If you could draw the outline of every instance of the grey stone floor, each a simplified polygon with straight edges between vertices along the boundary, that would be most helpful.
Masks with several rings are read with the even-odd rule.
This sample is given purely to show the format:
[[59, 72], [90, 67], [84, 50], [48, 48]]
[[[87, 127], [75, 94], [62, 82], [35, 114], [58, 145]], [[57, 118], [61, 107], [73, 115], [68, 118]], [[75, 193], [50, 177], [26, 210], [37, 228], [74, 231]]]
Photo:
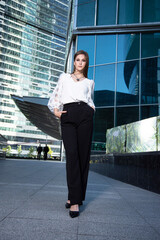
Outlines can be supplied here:
[[68, 214], [68, 210], [64, 206], [67, 196], [67, 192], [65, 170], [65, 163], [56, 162], [9, 160], [0, 160], [0, 240], [124, 240], [160, 240], [160, 195], [109, 178], [90, 171], [86, 200], [80, 208], [80, 214], [79, 218], [71, 219]]

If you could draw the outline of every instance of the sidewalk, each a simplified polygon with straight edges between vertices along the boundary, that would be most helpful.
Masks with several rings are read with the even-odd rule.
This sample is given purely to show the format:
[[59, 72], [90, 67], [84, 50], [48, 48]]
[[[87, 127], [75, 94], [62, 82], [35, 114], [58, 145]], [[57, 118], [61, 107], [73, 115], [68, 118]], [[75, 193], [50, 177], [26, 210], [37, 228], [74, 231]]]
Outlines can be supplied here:
[[160, 240], [160, 195], [148, 191], [140, 188], [117, 181], [90, 171], [86, 200], [80, 208], [80, 216], [72, 220], [69, 216], [68, 211], [64, 206], [67, 199], [67, 192], [65, 170], [65, 163], [56, 162], [9, 160], [0, 160], [0, 240]]

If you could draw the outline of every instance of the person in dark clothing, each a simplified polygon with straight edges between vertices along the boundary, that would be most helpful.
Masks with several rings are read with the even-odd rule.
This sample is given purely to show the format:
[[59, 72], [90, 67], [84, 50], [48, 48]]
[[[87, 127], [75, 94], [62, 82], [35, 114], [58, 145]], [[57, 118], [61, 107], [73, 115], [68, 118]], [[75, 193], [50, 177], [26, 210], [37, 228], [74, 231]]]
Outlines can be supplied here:
[[49, 147], [48, 149], [47, 143], [43, 149], [44, 155], [44, 160], [47, 160], [47, 154], [49, 151]]
[[37, 159], [39, 159], [40, 161], [41, 156], [42, 148], [40, 143], [39, 146], [37, 148]]
[[62, 136], [63, 141], [66, 154], [66, 172], [68, 191], [68, 199], [65, 205], [65, 207], [70, 209], [69, 213], [70, 217], [74, 218], [79, 216], [79, 208], [82, 204], [85, 199], [88, 178], [89, 164], [91, 148], [92, 137], [93, 127], [93, 119], [95, 110], [95, 106], [93, 101], [94, 85], [94, 81], [87, 78], [88, 71], [89, 61], [88, 53], [80, 49], [74, 56], [74, 69], [71, 74], [67, 73], [62, 73], [59, 78], [58, 82], [55, 88], [53, 93], [50, 98], [48, 104], [49, 109], [53, 112], [56, 117], [60, 119]]

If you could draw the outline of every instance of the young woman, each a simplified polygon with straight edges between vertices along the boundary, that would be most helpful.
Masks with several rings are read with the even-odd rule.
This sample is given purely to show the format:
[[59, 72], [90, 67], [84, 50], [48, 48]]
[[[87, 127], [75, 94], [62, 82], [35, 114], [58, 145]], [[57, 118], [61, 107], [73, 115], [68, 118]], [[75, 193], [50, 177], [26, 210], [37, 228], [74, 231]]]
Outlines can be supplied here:
[[87, 77], [89, 62], [89, 58], [87, 52], [80, 50], [75, 54], [74, 59], [74, 69], [72, 74], [63, 73], [61, 74], [56, 87], [48, 103], [49, 109], [54, 113], [56, 117], [60, 118], [61, 123], [62, 137], [66, 153], [66, 169], [67, 175], [68, 195], [68, 199], [65, 205], [66, 208], [70, 208], [69, 214], [72, 218], [79, 216], [79, 207], [85, 199], [85, 195], [86, 191], [88, 175], [90, 155], [91, 144], [93, 127], [93, 118], [95, 107], [93, 102], [94, 82], [93, 80], [89, 80]]

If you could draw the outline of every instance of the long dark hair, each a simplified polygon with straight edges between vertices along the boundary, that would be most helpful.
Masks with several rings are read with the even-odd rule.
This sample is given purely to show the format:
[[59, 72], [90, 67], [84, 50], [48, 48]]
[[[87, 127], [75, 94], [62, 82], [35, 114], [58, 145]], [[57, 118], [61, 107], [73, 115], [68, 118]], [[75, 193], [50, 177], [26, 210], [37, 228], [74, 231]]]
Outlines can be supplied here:
[[[89, 58], [88, 53], [83, 50], [80, 50], [76, 52], [74, 56], [74, 62], [76, 58], [76, 57], [81, 54], [85, 55], [86, 60], [86, 64], [84, 70], [83, 68], [83, 73], [84, 77], [88, 78], [86, 77], [88, 77], [88, 72], [89, 62]], [[74, 68], [73, 73], [74, 73], [76, 69], [75, 70], [75, 65]]]

